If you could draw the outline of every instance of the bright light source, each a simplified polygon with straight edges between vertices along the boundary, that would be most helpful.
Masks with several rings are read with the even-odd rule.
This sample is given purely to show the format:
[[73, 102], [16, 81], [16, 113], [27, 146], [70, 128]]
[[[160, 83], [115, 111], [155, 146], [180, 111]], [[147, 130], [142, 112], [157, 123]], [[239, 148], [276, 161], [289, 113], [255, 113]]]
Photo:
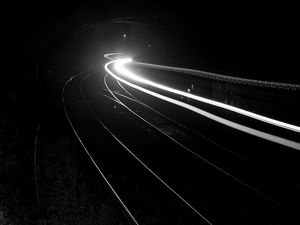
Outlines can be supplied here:
[[123, 38], [126, 39], [127, 37], [127, 35], [125, 34], [123, 34]]

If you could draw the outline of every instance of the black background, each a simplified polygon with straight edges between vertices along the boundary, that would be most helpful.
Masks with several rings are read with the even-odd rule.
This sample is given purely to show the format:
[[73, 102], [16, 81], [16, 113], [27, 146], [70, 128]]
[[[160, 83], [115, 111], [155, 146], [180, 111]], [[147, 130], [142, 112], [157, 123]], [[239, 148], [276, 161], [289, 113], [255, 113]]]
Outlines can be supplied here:
[[[2, 34], [6, 39], [3, 43], [5, 50], [6, 65], [15, 68], [23, 69], [32, 64], [40, 49], [56, 35], [63, 31], [83, 24], [112, 18], [132, 16], [154, 18], [162, 23], [175, 27], [177, 22], [184, 23], [186, 36], [200, 37], [205, 41], [198, 43], [204, 50], [202, 54], [206, 56], [211, 56], [212, 63], [217, 62], [223, 64], [220, 69], [228, 67], [229, 72], [262, 79], [267, 78], [283, 81], [299, 83], [299, 77], [297, 73], [297, 60], [298, 40], [296, 7], [292, 5], [273, 3], [268, 4], [256, 3], [225, 3], [198, 1], [167, 2], [163, 1], [140, 1], [136, 2], [118, 1], [33, 1], [19, 3], [12, 2], [2, 8], [3, 22]], [[4, 71], [11, 71], [11, 67]], [[217, 65], [215, 71], [219, 70]]]
[[[228, 2], [224, 3], [200, 1], [183, 1], [179, 2], [163, 1], [140, 1], [134, 2], [114, 1], [29, 1], [20, 3], [12, 2], [3, 4], [2, 12], [2, 49], [3, 63], [1, 75], [1, 101], [17, 101], [21, 102], [25, 99], [24, 107], [31, 108], [26, 100], [36, 98], [37, 66], [55, 53], [57, 61], [64, 67], [85, 63], [78, 56], [79, 62], [58, 52], [68, 41], [69, 36], [76, 36], [76, 31], [88, 24], [106, 21], [117, 18], [138, 18], [135, 20], [159, 27], [162, 35], [158, 34], [157, 38], [162, 40], [164, 51], [153, 48], [151, 56], [154, 62], [170, 65], [204, 70], [234, 76], [263, 80], [276, 81], [290, 83], [300, 83], [300, 78], [298, 70], [298, 54], [299, 50], [296, 7], [292, 5], [276, 3], [240, 3]], [[83, 44], [78, 37], [78, 46]], [[155, 62], [160, 57], [166, 59]], [[78, 54], [74, 51], [74, 57]], [[129, 47], [134, 47], [134, 43]], [[55, 46], [60, 44], [60, 48]]]
[[[156, 39], [161, 41], [165, 46], [155, 47], [155, 41], [148, 59], [154, 62], [169, 65], [200, 69], [230, 75], [255, 79], [296, 83], [300, 83], [298, 68], [299, 43], [297, 9], [295, 5], [276, 3], [244, 3], [225, 2], [221, 3], [208, 1], [107, 1], [40, 1], [6, 2], [1, 5], [1, 29], [2, 43], [1, 47], [2, 63], [0, 82], [0, 100], [5, 106], [3, 111], [7, 111], [14, 118], [17, 132], [24, 130], [31, 137], [15, 138], [7, 132], [7, 137], [12, 136], [12, 142], [22, 139], [14, 154], [21, 159], [13, 166], [3, 166], [11, 169], [12, 173], [7, 173], [7, 182], [2, 186], [7, 188], [13, 174], [23, 177], [28, 176], [31, 182], [26, 189], [21, 179], [14, 178], [20, 183], [11, 187], [24, 189], [22, 196], [34, 195], [34, 188], [32, 150], [37, 126], [41, 121], [43, 130], [51, 133], [53, 140], [60, 140], [57, 136], [59, 130], [69, 130], [70, 134], [63, 136], [66, 140], [73, 135], [67, 122], [61, 104], [61, 90], [66, 80], [78, 72], [86, 63], [85, 58], [77, 55], [82, 49], [93, 50], [103, 49], [99, 54], [90, 52], [90, 56], [99, 56], [104, 63], [103, 55], [110, 46], [105, 46], [111, 42], [99, 36], [93, 37], [79, 36], [86, 33], [78, 31], [87, 24], [98, 23], [116, 18], [134, 18], [158, 28]], [[61, 163], [57, 168], [63, 167], [64, 163], [55, 152], [45, 150], [43, 158], [48, 159], [48, 154], [54, 156], [53, 161]], [[24, 208], [17, 206], [12, 200], [6, 207], [12, 211], [19, 208], [27, 213], [28, 203], [20, 203]], [[71, 148], [67, 147], [62, 151], [54, 146], [55, 150], [67, 158], [66, 152], [78, 153]], [[3, 162], [10, 162], [14, 156], [9, 146], [6, 151], [7, 155]], [[144, 40], [135, 43], [131, 41], [129, 47], [137, 49]], [[29, 167], [21, 172], [14, 167], [19, 168], [23, 164]], [[31, 202], [35, 203], [35, 197], [29, 196]], [[43, 214], [37, 210], [36, 214], [43, 218]], [[28, 150], [24, 150], [25, 142], [29, 146]], [[50, 206], [45, 200], [45, 209]], [[76, 154], [73, 159], [81, 160]], [[81, 167], [86, 167], [83, 159]], [[60, 188], [69, 189], [62, 184]], [[8, 124], [8, 131], [13, 126]], [[122, 34], [120, 30], [120, 39], [122, 42]], [[14, 189], [8, 193], [15, 194]], [[92, 44], [88, 44], [89, 40], [93, 40]], [[98, 48], [94, 43], [102, 45]], [[15, 212], [10, 215], [19, 215]], [[78, 164], [74, 163], [74, 169]], [[95, 41], [98, 37], [100, 41]], [[100, 60], [96, 57], [95, 61]], [[102, 29], [101, 25], [98, 30]]]

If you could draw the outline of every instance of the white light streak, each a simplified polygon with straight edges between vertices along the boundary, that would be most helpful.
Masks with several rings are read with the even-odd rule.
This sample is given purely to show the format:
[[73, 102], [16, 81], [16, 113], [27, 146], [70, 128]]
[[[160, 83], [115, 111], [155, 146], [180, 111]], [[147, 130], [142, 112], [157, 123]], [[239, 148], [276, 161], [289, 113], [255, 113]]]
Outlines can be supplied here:
[[133, 73], [125, 68], [125, 64], [132, 62], [131, 58], [115, 60], [108, 62], [105, 66], [106, 71], [112, 76], [123, 83], [128, 85], [143, 92], [190, 110], [201, 115], [223, 124], [255, 136], [280, 144], [299, 150], [300, 150], [300, 143], [289, 140], [267, 133], [242, 125], [220, 117], [185, 103], [154, 92], [129, 82], [129, 81], [122, 78], [113, 73], [108, 67], [109, 65], [114, 64], [114, 68], [117, 72], [130, 79], [141, 83], [146, 84], [159, 89], [199, 101], [212, 105], [235, 112], [252, 118], [258, 120], [280, 127], [294, 131], [300, 133], [300, 127], [280, 121], [260, 115], [229, 105], [205, 98], [188, 93], [163, 85], [154, 82], [141, 77]]
[[121, 74], [131, 79], [163, 90], [179, 95], [199, 101], [212, 105], [225, 109], [241, 114], [245, 116], [271, 124], [277, 126], [294, 131], [300, 133], [300, 127], [298, 126], [287, 123], [280, 121], [264, 116], [245, 110], [232, 106], [219, 102], [202, 97], [172, 88], [169, 87], [164, 85], [159, 84], [143, 78], [133, 73], [127, 69], [126, 69], [124, 65], [133, 61], [132, 60], [131, 58], [128, 58], [126, 59], [119, 60], [115, 62], [115, 69]]

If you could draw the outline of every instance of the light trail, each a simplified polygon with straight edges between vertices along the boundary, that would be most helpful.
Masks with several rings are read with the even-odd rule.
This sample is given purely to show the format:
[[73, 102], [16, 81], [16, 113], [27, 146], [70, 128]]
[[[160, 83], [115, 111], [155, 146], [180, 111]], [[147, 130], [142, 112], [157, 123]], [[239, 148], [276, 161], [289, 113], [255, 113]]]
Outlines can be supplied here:
[[215, 101], [191, 94], [162, 85], [143, 78], [133, 73], [124, 67], [128, 63], [132, 62], [133, 59], [127, 58], [125, 59], [121, 59], [113, 60], [105, 64], [105, 70], [112, 76], [119, 81], [125, 84], [143, 92], [163, 100], [177, 105], [225, 125], [244, 132], [260, 138], [279, 144], [298, 150], [300, 150], [300, 143], [254, 129], [223, 118], [210, 113], [188, 104], [154, 92], [132, 83], [118, 76], [114, 73], [107, 67], [115, 63], [114, 68], [117, 72], [130, 79], [141, 83], [146, 84], [159, 89], [206, 103], [225, 109], [271, 124], [280, 127], [294, 131], [300, 133], [300, 127], [290, 124], [286, 123], [263, 116], [254, 113], [235, 107], [231, 106]]
[[222, 108], [228, 110], [232, 111], [239, 114], [258, 120], [274, 125], [280, 127], [300, 133], [300, 127], [298, 126], [287, 123], [280, 121], [264, 116], [245, 110], [216, 101], [202, 97], [182, 91], [163, 85], [154, 82], [141, 77], [133, 73], [127, 69], [126, 70], [125, 65], [133, 61], [129, 58], [125, 59], [115, 60], [115, 69], [121, 74], [131, 79], [139, 82], [145, 84], [152, 86], [159, 89], [163, 90], [192, 99]]
[[[105, 85], [106, 86], [108, 90], [115, 99], [112, 99], [116, 102], [121, 105], [125, 108], [130, 112], [139, 118], [144, 122], [165, 136], [171, 140], [184, 149], [191, 153], [195, 156], [222, 173], [234, 180], [253, 191], [259, 194], [269, 200], [281, 206], [280, 204], [273, 199], [269, 197], [262, 192], [253, 187], [247, 183], [236, 177], [232, 175], [232, 174], [221, 168], [207, 159], [196, 153], [192, 150], [181, 143], [166, 133], [161, 130], [156, 126], [151, 123], [139, 115], [131, 109], [124, 103], [118, 98], [117, 98], [115, 94], [108, 86], [106, 80], [107, 74], [104, 79]], [[170, 190], [194, 211], [203, 218], [204, 218], [196, 209], [177, 193], [167, 184], [159, 177], [150, 170], [151, 173], [160, 181]], [[144, 104], [138, 101], [136, 101], [140, 104]]]
[[123, 55], [123, 53], [107, 53], [109, 54], [105, 54], [104, 57], [110, 60], [115, 60], [115, 58], [113, 58], [110, 56]]

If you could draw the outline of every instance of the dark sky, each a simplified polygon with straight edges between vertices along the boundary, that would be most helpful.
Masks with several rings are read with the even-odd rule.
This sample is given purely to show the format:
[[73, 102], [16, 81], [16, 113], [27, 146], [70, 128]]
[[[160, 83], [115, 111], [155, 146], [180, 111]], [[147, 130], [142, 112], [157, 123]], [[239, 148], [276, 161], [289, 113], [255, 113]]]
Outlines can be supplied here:
[[268, 4], [256, 3], [232, 3], [228, 2], [223, 3], [208, 1], [103, 1], [75, 1], [57, 0], [47, 1], [25, 1], [21, 3], [11, 2], [4, 8], [7, 12], [4, 17], [5, 35], [7, 39], [5, 47], [10, 62], [21, 60], [29, 62], [44, 43], [61, 31], [87, 23], [111, 18], [133, 16], [162, 18], [158, 20], [176, 27], [176, 23], [181, 22], [186, 24], [185, 31], [192, 35], [206, 35], [213, 44], [211, 48], [221, 59], [234, 56], [232, 61], [242, 68], [250, 68], [253, 60], [253, 67], [258, 66], [255, 71], [260, 69], [267, 70], [268, 68], [275, 73], [289, 71], [289, 73], [295, 72], [297, 61], [293, 54], [299, 49], [298, 38], [298, 32], [296, 7], [292, 5], [285, 5], [277, 3]]

